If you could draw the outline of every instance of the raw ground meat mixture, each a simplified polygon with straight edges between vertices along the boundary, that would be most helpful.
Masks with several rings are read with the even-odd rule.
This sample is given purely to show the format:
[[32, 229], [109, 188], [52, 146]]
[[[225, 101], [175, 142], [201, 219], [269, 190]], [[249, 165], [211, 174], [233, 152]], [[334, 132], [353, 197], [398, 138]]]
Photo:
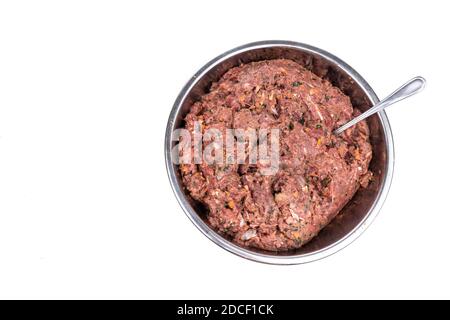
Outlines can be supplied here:
[[260, 164], [223, 165], [181, 164], [180, 169], [184, 185], [193, 199], [202, 203], [208, 210], [208, 221], [215, 230], [240, 245], [274, 251], [282, 251], [301, 247], [311, 239], [334, 218], [360, 187], [367, 187], [372, 175], [368, 168], [372, 155], [367, 123], [363, 121], [338, 136], [333, 135], [332, 131], [358, 114], [353, 108], [349, 98], [329, 82], [320, 78], [294, 61], [281, 59], [255, 62], [230, 69], [218, 82], [212, 84], [210, 91], [194, 104], [185, 119], [185, 127], [192, 132], [195, 120], [200, 122], [202, 132], [212, 127], [223, 131], [227, 128], [280, 128], [280, 164], [277, 174], [265, 176], [260, 173]]

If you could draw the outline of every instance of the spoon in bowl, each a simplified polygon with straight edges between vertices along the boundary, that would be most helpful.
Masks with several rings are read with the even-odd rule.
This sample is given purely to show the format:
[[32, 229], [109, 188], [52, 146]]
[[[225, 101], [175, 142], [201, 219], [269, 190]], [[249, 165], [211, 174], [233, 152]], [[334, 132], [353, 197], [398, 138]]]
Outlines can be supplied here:
[[411, 96], [423, 90], [427, 81], [424, 78], [419, 76], [412, 79], [407, 82], [387, 97], [363, 113], [348, 122], [332, 132], [337, 135], [339, 135], [347, 129], [352, 126], [364, 119], [380, 111], [393, 104]]

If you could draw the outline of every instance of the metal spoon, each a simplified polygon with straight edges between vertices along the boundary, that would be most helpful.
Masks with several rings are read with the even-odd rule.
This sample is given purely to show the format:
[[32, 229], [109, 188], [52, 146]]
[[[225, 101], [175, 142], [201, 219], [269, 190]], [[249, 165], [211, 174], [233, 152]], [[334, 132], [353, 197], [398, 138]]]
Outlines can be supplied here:
[[338, 135], [350, 127], [373, 114], [378, 112], [393, 104], [411, 96], [423, 90], [427, 81], [424, 78], [419, 76], [412, 79], [407, 82], [387, 97], [363, 113], [340, 127], [332, 132], [337, 135]]

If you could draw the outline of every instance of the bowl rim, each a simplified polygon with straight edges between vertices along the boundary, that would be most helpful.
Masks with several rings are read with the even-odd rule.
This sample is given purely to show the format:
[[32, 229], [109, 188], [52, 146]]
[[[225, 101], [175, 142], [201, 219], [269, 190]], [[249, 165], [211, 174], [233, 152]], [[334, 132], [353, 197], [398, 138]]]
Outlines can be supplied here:
[[166, 128], [164, 148], [166, 169], [172, 189], [178, 202], [189, 219], [207, 238], [222, 248], [234, 254], [249, 260], [274, 265], [293, 265], [307, 263], [325, 258], [343, 249], [359, 237], [375, 219], [385, 201], [392, 182], [394, 166], [394, 149], [393, 138], [388, 118], [384, 110], [378, 113], [383, 130], [387, 147], [386, 168], [380, 192], [362, 220], [344, 237], [319, 250], [298, 255], [277, 256], [253, 251], [237, 245], [222, 237], [206, 224], [191, 206], [177, 180], [175, 168], [172, 162], [172, 135], [175, 120], [185, 99], [199, 79], [200, 79], [218, 64], [237, 54], [252, 50], [273, 47], [282, 47], [302, 50], [321, 57], [343, 70], [347, 75], [351, 77], [367, 96], [372, 104], [379, 102], [377, 95], [361, 75], [341, 59], [326, 51], [310, 45], [298, 42], [282, 40], [264, 40], [242, 45], [227, 51], [211, 60], [198, 70], [194, 75], [185, 85], [177, 97], [170, 113]]

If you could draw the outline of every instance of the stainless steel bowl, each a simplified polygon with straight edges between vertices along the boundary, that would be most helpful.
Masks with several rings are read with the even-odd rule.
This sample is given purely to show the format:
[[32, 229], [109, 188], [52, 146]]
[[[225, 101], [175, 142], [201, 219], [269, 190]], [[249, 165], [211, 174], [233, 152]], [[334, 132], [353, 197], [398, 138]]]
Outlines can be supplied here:
[[223, 248], [242, 257], [259, 262], [274, 264], [295, 264], [306, 263], [326, 257], [344, 248], [358, 237], [372, 222], [381, 208], [386, 197], [392, 180], [394, 160], [393, 140], [389, 123], [386, 115], [383, 111], [369, 118], [370, 137], [373, 148], [373, 158], [369, 167], [374, 174], [374, 180], [366, 190], [361, 188], [336, 218], [311, 241], [301, 248], [295, 250], [279, 253], [241, 247], [231, 242], [214, 231], [208, 224], [204, 207], [195, 202], [188, 194], [181, 183], [178, 167], [172, 163], [171, 149], [175, 146], [172, 137], [173, 131], [182, 126], [184, 117], [193, 103], [206, 93], [212, 82], [216, 81], [229, 69], [242, 63], [268, 59], [285, 58], [294, 60], [339, 88], [350, 97], [354, 107], [364, 111], [379, 101], [375, 93], [364, 79], [346, 63], [328, 52], [305, 44], [288, 41], [262, 41], [241, 46], [224, 53], [209, 62], [196, 73], [184, 87], [175, 101], [168, 121], [165, 138], [165, 153], [166, 165], [170, 182], [177, 199], [186, 214], [198, 229], [211, 240]]

